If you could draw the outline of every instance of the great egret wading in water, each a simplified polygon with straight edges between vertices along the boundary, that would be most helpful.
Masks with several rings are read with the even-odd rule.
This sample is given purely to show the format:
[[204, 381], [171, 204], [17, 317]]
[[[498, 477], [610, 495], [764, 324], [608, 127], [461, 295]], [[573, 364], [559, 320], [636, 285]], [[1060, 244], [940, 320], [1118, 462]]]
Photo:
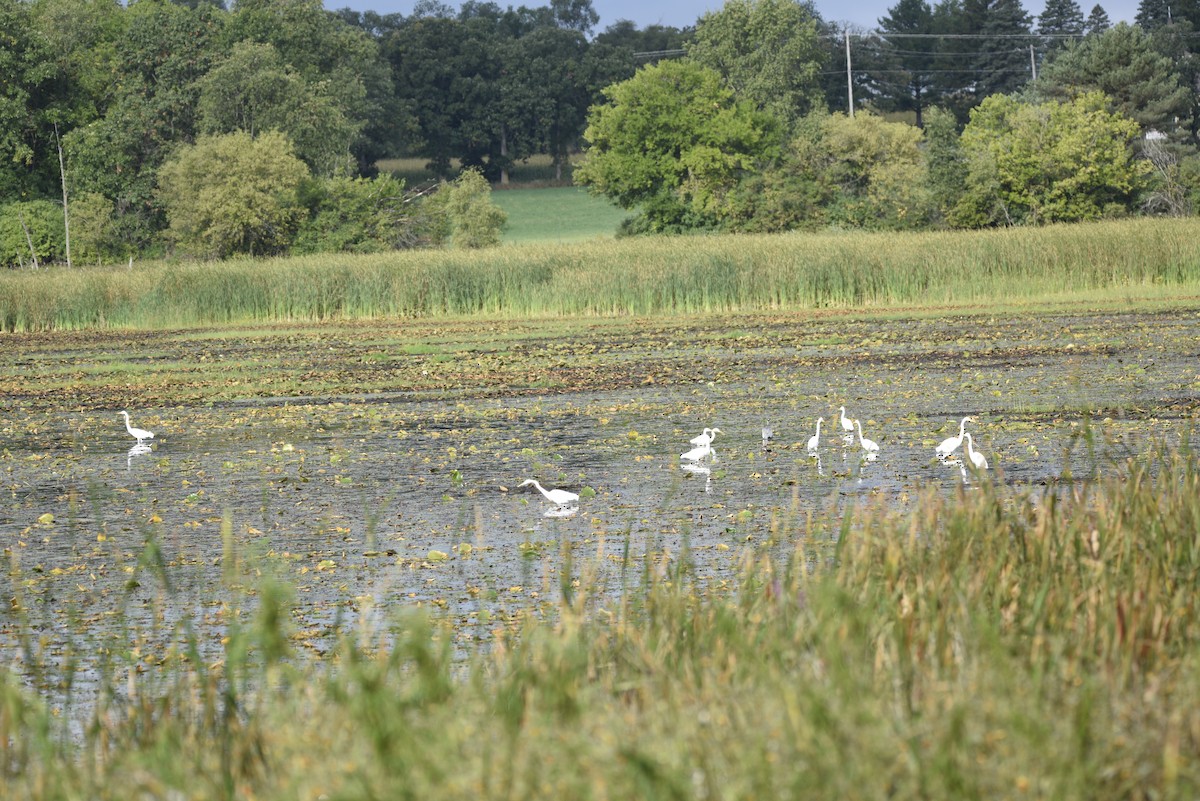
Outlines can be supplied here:
[[140, 443], [147, 439], [154, 439], [154, 433], [147, 430], [131, 426], [129, 414], [125, 409], [118, 413], [124, 416], [125, 424], [128, 433], [136, 439]]
[[947, 438], [937, 445], [935, 451], [938, 459], [945, 459], [961, 446], [964, 438], [966, 422], [974, 422], [972, 417], [966, 416], [960, 422], [960, 433], [955, 437], [951, 437]]
[[532, 484], [545, 498], [559, 506], [565, 506], [575, 503], [579, 500], [579, 495], [560, 489], [546, 490], [536, 479], [527, 479], [519, 486], [523, 487]]
[[841, 428], [845, 434], [843, 438], [845, 442], [849, 443], [853, 442], [854, 436], [854, 424], [845, 414], [845, 406], [839, 407], [839, 420]]
[[713, 441], [717, 433], [722, 433], [719, 428], [705, 428], [701, 434], [691, 439], [690, 442], [693, 446], [702, 447], [706, 445], [710, 445]]
[[980, 470], [986, 470], [989, 466], [986, 457], [981, 453], [974, 449], [973, 440], [970, 433], [966, 431], [965, 436], [967, 444], [967, 454], [974, 468]]
[[864, 451], [873, 454], [877, 454], [880, 449], [878, 444], [872, 440], [863, 437], [860, 420], [854, 419], [854, 425], [857, 429], [858, 436], [860, 444]]
[[685, 453], [681, 454], [680, 459], [686, 461], [697, 462], [711, 456], [714, 463], [717, 459], [715, 449], [712, 449], [711, 444], [706, 443], [691, 450]]
[[816, 432], [807, 442], [807, 449], [810, 451], [815, 451], [818, 449], [820, 440], [820, 433], [821, 425], [823, 422], [823, 417], [819, 417], [816, 426]]

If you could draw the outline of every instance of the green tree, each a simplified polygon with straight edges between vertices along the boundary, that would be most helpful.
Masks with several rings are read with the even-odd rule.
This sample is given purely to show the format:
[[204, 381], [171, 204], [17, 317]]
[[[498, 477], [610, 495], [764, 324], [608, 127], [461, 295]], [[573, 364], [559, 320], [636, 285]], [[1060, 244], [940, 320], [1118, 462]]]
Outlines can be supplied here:
[[43, 266], [49, 262], [65, 260], [65, 245], [62, 207], [48, 200], [38, 199], [10, 203], [0, 207], [0, 266], [6, 267], [29, 266]]
[[915, 115], [917, 127], [923, 127], [925, 108], [936, 101], [933, 77], [937, 40], [923, 37], [935, 33], [935, 22], [932, 9], [925, 0], [902, 0], [888, 10], [888, 15], [879, 19], [879, 29], [882, 35], [878, 55], [878, 67], [872, 71], [873, 87], [880, 95], [880, 106], [887, 110], [912, 111]]
[[418, 229], [419, 222], [406, 196], [404, 182], [388, 175], [381, 175], [372, 179], [341, 177], [305, 182], [301, 192], [301, 201], [309, 210], [307, 218], [301, 223], [292, 248], [292, 253], [348, 252], [369, 253], [414, 247], [421, 243], [421, 233]]
[[1090, 11], [1086, 22], [1085, 29], [1087, 35], [1089, 36], [1102, 33], [1108, 30], [1111, 26], [1110, 20], [1106, 12], [1098, 3]]
[[462, 172], [455, 181], [445, 184], [428, 203], [430, 207], [428, 214], [440, 218], [437, 239], [448, 239], [452, 247], [463, 249], [475, 249], [499, 245], [502, 230], [507, 221], [507, 214], [491, 201], [491, 187], [480, 171], [468, 168]]
[[1117, 112], [1136, 121], [1145, 130], [1153, 129], [1178, 137], [1187, 133], [1176, 124], [1176, 119], [1187, 117], [1190, 110], [1191, 94], [1183, 84], [1171, 60], [1156, 51], [1152, 38], [1137, 26], [1121, 23], [1107, 31], [1066, 47], [1045, 69], [1030, 89], [1034, 99], [1067, 99], [1088, 93], [1101, 92], [1109, 98]]
[[965, 190], [968, 172], [968, 164], [962, 150], [955, 116], [946, 110], [935, 107], [928, 113], [924, 130], [926, 168], [928, 175], [928, 183], [933, 203], [944, 220], [960, 200]]
[[284, 253], [304, 212], [297, 195], [302, 181], [309, 176], [307, 167], [293, 153], [291, 142], [280, 132], [270, 131], [255, 138], [241, 131], [223, 135], [199, 137], [195, 145], [182, 148], [159, 171], [159, 198], [171, 223], [167, 234], [184, 252], [202, 257], [221, 258], [236, 254], [265, 255]]
[[351, 148], [359, 128], [347, 118], [328, 91], [327, 80], [311, 85], [285, 65], [273, 45], [243, 41], [236, 44], [227, 59], [200, 79], [199, 131], [206, 134], [227, 133], [239, 130], [255, 135], [268, 130], [282, 131], [294, 144], [297, 154], [316, 175], [324, 177], [349, 174], [355, 166]]
[[120, 256], [119, 243], [114, 241], [112, 227], [113, 203], [98, 193], [92, 192], [79, 195], [71, 199], [70, 208], [70, 216], [73, 259], [81, 263], [92, 261], [99, 263], [105, 259]]
[[738, 99], [751, 102], [760, 110], [770, 113], [789, 126], [823, 101], [819, 73], [824, 52], [818, 39], [818, 19], [809, 4], [788, 0], [728, 0], [720, 10], [707, 13], [699, 19], [693, 39], [686, 46], [689, 58], [719, 74]]
[[1043, 46], [1050, 52], [1060, 49], [1070, 40], [1066, 37], [1083, 38], [1086, 24], [1082, 10], [1076, 0], [1047, 0], [1043, 11], [1038, 18], [1038, 33], [1045, 38]]
[[1024, 9], [1020, 0], [988, 0], [981, 34], [989, 37], [980, 43], [980, 56], [977, 62], [979, 71], [975, 91], [977, 98], [984, 98], [992, 94], [1013, 92], [1025, 84], [1031, 77], [1029, 47], [1033, 40], [1031, 36], [1031, 17]]
[[988, 98], [973, 112], [961, 140], [969, 165], [968, 190], [951, 214], [951, 223], [965, 228], [999, 224], [1070, 222], [1095, 219], [1108, 214], [1129, 212], [1146, 182], [1147, 163], [1134, 159], [1130, 145], [1138, 135], [1138, 123], [1109, 109], [1110, 101], [1102, 93], [1092, 92], [1063, 103], [1026, 104], [1011, 96], [997, 95]]
[[641, 208], [650, 230], [660, 231], [719, 224], [725, 197], [742, 175], [778, 152], [779, 129], [775, 119], [737, 101], [716, 72], [690, 61], [666, 61], [639, 70], [632, 78], [605, 89], [607, 103], [593, 107], [584, 137], [590, 143], [585, 162], [575, 169], [575, 181], [627, 208]]
[[875, 115], [860, 112], [852, 118], [839, 112], [822, 120], [820, 148], [809, 152], [808, 168], [814, 171], [825, 188], [827, 223], [873, 229], [900, 229], [921, 227], [928, 224], [932, 210], [925, 162], [920, 149], [922, 130], [904, 123], [890, 123]]
[[191, 9], [161, 0], [140, 0], [125, 9], [125, 37], [120, 46], [119, 80], [115, 81], [103, 117], [65, 134], [63, 143], [74, 193], [98, 192], [114, 203], [114, 236], [140, 251], [154, 247], [165, 221], [154, 193], [157, 169], [175, 145], [193, 141], [196, 131], [196, 114], [200, 77], [207, 72], [217, 55], [224, 13], [207, 5]]
[[53, 134], [47, 114], [50, 91], [59, 75], [59, 69], [52, 56], [51, 43], [36, 26], [27, 5], [19, 0], [0, 0], [0, 197], [35, 196], [49, 190], [54, 184], [55, 171], [49, 171], [48, 146]]

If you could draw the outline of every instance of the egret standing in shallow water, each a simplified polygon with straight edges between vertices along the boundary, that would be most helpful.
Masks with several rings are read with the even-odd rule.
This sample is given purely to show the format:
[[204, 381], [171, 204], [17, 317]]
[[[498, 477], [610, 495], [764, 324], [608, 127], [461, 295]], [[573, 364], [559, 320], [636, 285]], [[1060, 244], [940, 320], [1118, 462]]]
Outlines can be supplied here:
[[948, 457], [961, 446], [964, 438], [966, 422], [974, 422], [972, 417], [968, 416], [963, 418], [960, 423], [960, 433], [955, 437], [951, 437], [947, 438], [937, 445], [935, 452], [938, 459], [943, 460]]
[[845, 407], [841, 406], [839, 409], [840, 416], [839, 417], [840, 425], [844, 433], [843, 440], [847, 443], [852, 443], [854, 438], [854, 424], [845, 414]]
[[560, 489], [546, 490], [536, 479], [528, 479], [523, 482], [519, 486], [523, 487], [532, 484], [545, 498], [559, 506], [566, 506], [575, 503], [579, 500], [579, 495]]
[[967, 444], [967, 454], [973, 467], [978, 470], [985, 470], [989, 467], [987, 459], [982, 453], [975, 451], [971, 434], [966, 431], [965, 436]]
[[684, 461], [694, 462], [698, 462], [710, 456], [713, 462], [717, 461], [715, 450], [711, 448], [711, 444], [706, 443], [695, 448], [685, 453], [681, 454], [680, 459]]
[[823, 423], [823, 417], [819, 417], [816, 426], [816, 432], [807, 442], [807, 451], [814, 452], [819, 448], [821, 424]]
[[872, 440], [863, 437], [860, 420], [854, 419], [854, 425], [857, 430], [859, 440], [862, 448], [869, 454], [878, 454], [880, 449], [878, 444]]
[[131, 426], [129, 414], [125, 409], [119, 412], [124, 416], [125, 424], [128, 433], [136, 439], [139, 444], [145, 440], [154, 438], [154, 433], [147, 430]]
[[704, 428], [702, 433], [691, 439], [690, 442], [693, 446], [702, 447], [706, 445], [710, 445], [713, 441], [717, 433], [722, 433], [719, 428]]

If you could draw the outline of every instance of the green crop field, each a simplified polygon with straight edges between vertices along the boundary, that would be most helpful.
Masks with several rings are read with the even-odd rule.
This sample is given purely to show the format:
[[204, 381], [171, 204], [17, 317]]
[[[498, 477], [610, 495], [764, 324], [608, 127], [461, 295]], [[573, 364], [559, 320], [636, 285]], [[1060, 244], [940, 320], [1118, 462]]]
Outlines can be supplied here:
[[492, 200], [508, 214], [508, 221], [502, 240], [507, 243], [560, 242], [613, 238], [620, 223], [631, 213], [614, 206], [601, 198], [590, 195], [583, 188], [568, 187], [534, 189], [512, 189], [492, 192]]

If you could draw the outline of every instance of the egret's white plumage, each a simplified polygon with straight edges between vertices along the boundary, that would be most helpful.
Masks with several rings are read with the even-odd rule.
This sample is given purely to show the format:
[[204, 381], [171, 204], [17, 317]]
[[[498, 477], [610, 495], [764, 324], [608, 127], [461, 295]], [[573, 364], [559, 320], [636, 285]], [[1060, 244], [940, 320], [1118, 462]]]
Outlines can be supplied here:
[[719, 428], [704, 428], [701, 434], [691, 439], [690, 444], [697, 447], [701, 447], [705, 445], [710, 445], [713, 441], [717, 433], [722, 433]]
[[823, 422], [823, 417], [819, 417], [816, 424], [816, 432], [807, 442], [807, 449], [810, 451], [815, 451], [819, 448], [821, 425]]
[[845, 407], [841, 406], [839, 409], [839, 417], [840, 425], [843, 431], [850, 433], [854, 433], [854, 424], [845, 414]]
[[136, 439], [140, 443], [147, 439], [154, 439], [154, 433], [147, 430], [131, 426], [129, 414], [125, 409], [119, 412], [124, 416], [125, 424], [128, 433]]
[[950, 455], [961, 446], [964, 438], [966, 422], [973, 422], [973, 417], [967, 416], [960, 421], [960, 431], [957, 436], [947, 438], [937, 445], [935, 452], [939, 459], [944, 459]]
[[989, 466], [986, 457], [981, 453], [974, 449], [973, 440], [970, 433], [966, 431], [965, 436], [967, 444], [967, 455], [974, 468], [980, 470], [986, 470]]
[[681, 460], [693, 462], [698, 462], [710, 456], [712, 457], [712, 461], [716, 461], [716, 453], [710, 443], [706, 443], [680, 455]]
[[864, 451], [871, 453], [878, 453], [880, 449], [878, 444], [872, 440], [863, 437], [860, 420], [854, 419], [854, 426], [856, 427], [860, 444]]
[[519, 486], [523, 487], [531, 484], [548, 500], [559, 506], [565, 506], [579, 501], [579, 495], [565, 490], [560, 489], [546, 490], [536, 479], [528, 479], [523, 482]]

